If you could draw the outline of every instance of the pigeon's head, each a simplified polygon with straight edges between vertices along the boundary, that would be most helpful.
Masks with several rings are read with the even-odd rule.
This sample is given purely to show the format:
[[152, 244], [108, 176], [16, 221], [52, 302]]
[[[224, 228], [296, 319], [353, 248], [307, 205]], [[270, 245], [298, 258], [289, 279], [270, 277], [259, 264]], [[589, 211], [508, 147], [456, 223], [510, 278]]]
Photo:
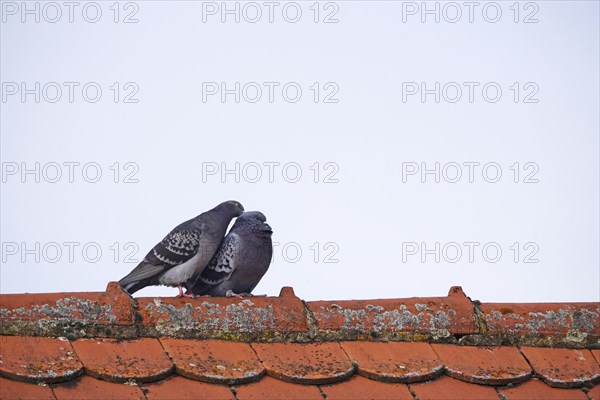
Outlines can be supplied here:
[[266, 222], [266, 217], [262, 212], [256, 211], [248, 211], [250, 212], [245, 212], [238, 218], [241, 220], [247, 220], [249, 221], [254, 220], [262, 222]]
[[244, 207], [237, 201], [231, 200], [222, 203], [217, 206], [216, 209], [225, 213], [229, 215], [231, 215], [232, 218], [240, 216], [244, 211]]
[[241, 231], [252, 232], [260, 236], [264, 236], [269, 237], [273, 234], [272, 229], [266, 222], [266, 216], [262, 213], [258, 211], [249, 211], [242, 214], [237, 218], [235, 223], [233, 229]]

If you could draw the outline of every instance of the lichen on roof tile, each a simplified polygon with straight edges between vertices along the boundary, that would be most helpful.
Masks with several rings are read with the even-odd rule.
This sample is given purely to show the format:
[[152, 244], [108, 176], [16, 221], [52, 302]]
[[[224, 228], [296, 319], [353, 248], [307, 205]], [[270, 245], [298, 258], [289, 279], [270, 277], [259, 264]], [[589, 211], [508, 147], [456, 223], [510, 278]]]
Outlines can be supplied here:
[[[600, 360], [600, 303], [510, 304], [483, 304], [469, 299], [459, 287], [452, 287], [447, 297], [302, 302], [290, 288], [283, 288], [279, 297], [227, 298], [201, 297], [194, 299], [162, 298], [131, 298], [115, 283], [110, 283], [106, 292], [38, 294], [32, 295], [0, 295], [0, 332], [9, 337], [0, 337], [0, 399], [27, 396], [41, 398], [79, 398], [90, 392], [105, 397], [160, 399], [172, 396], [182, 399], [196, 394], [225, 399], [304, 398], [308, 399], [368, 397], [370, 393], [403, 399], [412, 393], [420, 399], [498, 399], [507, 400], [537, 396], [548, 400], [558, 392], [569, 398], [599, 400]], [[570, 387], [574, 389], [555, 389], [551, 386]], [[21, 383], [19, 379], [41, 384]]]
[[213, 338], [229, 338], [233, 336], [250, 337], [257, 339], [262, 336], [266, 338], [276, 333], [308, 332], [308, 327], [302, 302], [297, 298], [296, 297], [257, 298], [241, 300], [233, 298], [202, 298], [181, 300], [177, 299], [162, 299], [158, 301], [154, 299], [144, 298], [137, 299], [142, 316], [142, 332], [151, 336], [195, 337], [200, 339]]

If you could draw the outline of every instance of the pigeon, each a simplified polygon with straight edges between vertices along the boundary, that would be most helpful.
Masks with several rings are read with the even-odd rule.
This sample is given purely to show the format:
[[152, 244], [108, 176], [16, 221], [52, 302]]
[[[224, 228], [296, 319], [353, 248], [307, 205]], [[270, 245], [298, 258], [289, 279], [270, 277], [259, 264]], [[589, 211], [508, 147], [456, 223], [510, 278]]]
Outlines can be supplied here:
[[241, 215], [245, 209], [238, 201], [228, 201], [220, 204], [214, 208], [178, 225], [160, 242], [154, 246], [136, 268], [118, 282], [130, 295], [147, 286], [156, 285], [162, 285], [179, 288], [179, 297], [194, 297], [183, 293], [183, 284], [205, 268], [215, 253], [226, 232], [228, 226], [233, 218]]
[[252, 296], [251, 292], [256, 286], [269, 268], [273, 251], [271, 236], [273, 232], [270, 226], [265, 222], [266, 218], [263, 213], [256, 211], [242, 213], [237, 219], [207, 267], [187, 284], [188, 292], [197, 295], [203, 295], [235, 297]]

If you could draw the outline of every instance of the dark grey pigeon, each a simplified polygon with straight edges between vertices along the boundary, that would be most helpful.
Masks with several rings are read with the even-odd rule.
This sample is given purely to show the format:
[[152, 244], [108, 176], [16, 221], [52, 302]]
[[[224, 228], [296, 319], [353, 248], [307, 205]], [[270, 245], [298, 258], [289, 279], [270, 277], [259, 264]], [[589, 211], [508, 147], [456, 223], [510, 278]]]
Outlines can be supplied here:
[[206, 266], [214, 255], [232, 219], [242, 214], [244, 210], [241, 204], [236, 201], [228, 201], [220, 204], [214, 208], [178, 225], [160, 242], [153, 247], [141, 263], [119, 282], [121, 286], [131, 294], [147, 286], [156, 285], [162, 285], [179, 288], [179, 296], [193, 297], [184, 294], [181, 286], [193, 276], [201, 272]]
[[273, 232], [271, 228], [266, 222], [266, 217], [261, 212], [253, 211], [244, 213], [238, 217], [227, 235], [223, 240], [218, 250], [209, 264], [199, 275], [186, 284], [189, 293], [196, 295], [227, 296], [249, 296], [269, 268], [273, 252], [271, 236]]

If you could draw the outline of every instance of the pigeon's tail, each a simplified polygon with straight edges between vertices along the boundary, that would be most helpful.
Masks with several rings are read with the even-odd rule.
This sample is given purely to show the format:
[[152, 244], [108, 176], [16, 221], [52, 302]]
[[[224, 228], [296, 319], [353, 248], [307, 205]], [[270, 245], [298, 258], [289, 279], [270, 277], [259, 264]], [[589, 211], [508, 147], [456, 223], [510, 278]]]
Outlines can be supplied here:
[[130, 294], [133, 294], [143, 288], [149, 285], [148, 284], [148, 283], [139, 281], [135, 282], [126, 283], [122, 282], [126, 279], [121, 279], [123, 280], [119, 281], [120, 285]]
[[157, 279], [159, 275], [163, 272], [163, 267], [147, 263], [143, 260], [138, 266], [127, 275], [119, 281], [120, 285], [129, 293], [132, 294], [141, 289], [147, 286], [158, 284]]

